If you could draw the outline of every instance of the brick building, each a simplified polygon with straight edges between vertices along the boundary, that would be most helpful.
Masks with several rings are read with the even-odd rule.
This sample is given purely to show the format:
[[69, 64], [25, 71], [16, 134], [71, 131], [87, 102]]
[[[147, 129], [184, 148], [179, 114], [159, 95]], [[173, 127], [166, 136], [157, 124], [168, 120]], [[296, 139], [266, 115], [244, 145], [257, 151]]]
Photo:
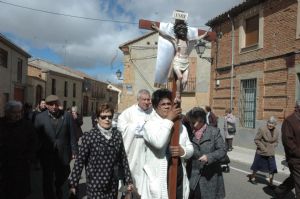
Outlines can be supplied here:
[[214, 59], [211, 69], [210, 94], [210, 102], [214, 111], [218, 116], [222, 116], [226, 108], [232, 107], [239, 119], [240, 127], [254, 129], [261, 125], [261, 122], [267, 120], [271, 115], [275, 116], [281, 120], [293, 111], [294, 107], [295, 101], [300, 99], [300, 83], [299, 85], [300, 74], [300, 0], [248, 0], [207, 22], [207, 25], [211, 27], [217, 33], [218, 37], [212, 44], [211, 54]]

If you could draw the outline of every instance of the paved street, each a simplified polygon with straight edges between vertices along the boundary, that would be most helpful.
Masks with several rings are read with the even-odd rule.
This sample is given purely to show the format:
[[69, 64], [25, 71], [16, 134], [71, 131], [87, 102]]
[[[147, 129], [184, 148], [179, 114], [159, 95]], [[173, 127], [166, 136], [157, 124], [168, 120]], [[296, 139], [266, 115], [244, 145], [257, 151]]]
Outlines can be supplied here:
[[[250, 173], [250, 165], [238, 162], [231, 162], [230, 167], [230, 173], [224, 173], [224, 177], [226, 193], [226, 199], [239, 199], [243, 198], [246, 199], [267, 199], [274, 198], [273, 190], [268, 186], [268, 182], [267, 180], [268, 174], [260, 173], [257, 177], [258, 183], [255, 185], [248, 182], [246, 175]], [[274, 184], [277, 185], [281, 183], [289, 175], [279, 172], [281, 173], [276, 174], [274, 180]], [[294, 193], [290, 192], [284, 199], [290, 199], [294, 198]]]
[[[253, 152], [239, 147], [235, 147], [234, 151], [229, 153], [231, 159], [230, 168], [231, 168], [229, 173], [224, 173], [224, 177], [226, 192], [226, 199], [242, 199], [240, 198], [249, 199], [267, 199], [274, 198], [272, 188], [268, 187], [266, 178], [269, 177], [265, 174], [261, 174], [257, 176], [258, 182], [256, 185], [251, 184], [246, 176], [246, 175], [250, 173], [250, 165], [253, 159]], [[277, 165], [279, 173], [275, 175], [274, 185], [279, 185], [289, 174], [288, 169], [281, 165], [279, 160], [277, 160]], [[90, 117], [84, 117], [84, 123], [82, 127], [83, 131], [88, 131], [91, 127], [91, 121]], [[81, 189], [80, 194], [80, 198], [84, 198], [85, 184], [85, 175], [83, 172], [80, 186]], [[36, 191], [29, 199], [40, 199], [41, 197], [40, 191]], [[34, 181], [34, 188], [40, 190], [41, 186], [42, 185]], [[290, 192], [285, 199], [290, 199], [294, 198], [294, 193]], [[40, 175], [40, 171], [34, 171], [39, 180], [41, 179]], [[72, 161], [71, 166], [74, 165]]]

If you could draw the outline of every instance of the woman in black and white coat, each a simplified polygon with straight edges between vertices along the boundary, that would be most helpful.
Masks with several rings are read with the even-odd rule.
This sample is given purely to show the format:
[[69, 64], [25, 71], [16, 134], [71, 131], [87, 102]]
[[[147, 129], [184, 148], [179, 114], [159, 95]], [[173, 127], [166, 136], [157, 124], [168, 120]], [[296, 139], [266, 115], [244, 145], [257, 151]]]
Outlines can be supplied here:
[[192, 143], [194, 148], [194, 152], [191, 160], [192, 164], [192, 168], [190, 180], [190, 195], [189, 199], [199, 199], [203, 198], [208, 199], [220, 199], [225, 198], [225, 189], [223, 176], [220, 161], [224, 158], [226, 153], [226, 149], [225, 144], [218, 128], [212, 126], [206, 125], [206, 113], [202, 108], [196, 107], [189, 111], [188, 116], [192, 125], [194, 129], [193, 132]]
[[113, 108], [107, 104], [103, 104], [97, 108], [96, 114], [98, 119], [98, 124], [89, 132], [84, 134], [82, 138], [82, 143], [79, 149], [79, 154], [76, 160], [71, 174], [69, 178], [70, 184], [70, 189], [71, 193], [75, 194], [83, 167], [86, 166], [87, 194], [88, 198], [111, 199], [116, 199], [118, 192], [118, 181], [120, 176], [118, 174], [120, 169], [122, 169], [124, 173], [124, 177], [123, 181], [128, 185], [127, 189], [131, 191], [133, 187], [131, 175], [128, 162], [123, 143], [122, 135], [117, 129], [112, 127], [112, 120], [114, 112]]

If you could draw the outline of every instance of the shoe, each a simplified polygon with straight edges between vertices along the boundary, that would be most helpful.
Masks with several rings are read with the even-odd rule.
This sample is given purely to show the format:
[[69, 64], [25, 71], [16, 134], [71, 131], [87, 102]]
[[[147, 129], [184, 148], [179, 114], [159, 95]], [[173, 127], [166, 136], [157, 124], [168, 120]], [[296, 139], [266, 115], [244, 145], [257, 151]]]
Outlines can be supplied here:
[[247, 177], [248, 177], [248, 181], [251, 183], [256, 185], [257, 183], [255, 177], [251, 177], [253, 176], [250, 174], [248, 174]]
[[284, 190], [282, 190], [279, 188], [275, 186], [274, 185], [274, 189], [272, 189], [276, 199], [280, 199], [284, 198], [288, 191]]

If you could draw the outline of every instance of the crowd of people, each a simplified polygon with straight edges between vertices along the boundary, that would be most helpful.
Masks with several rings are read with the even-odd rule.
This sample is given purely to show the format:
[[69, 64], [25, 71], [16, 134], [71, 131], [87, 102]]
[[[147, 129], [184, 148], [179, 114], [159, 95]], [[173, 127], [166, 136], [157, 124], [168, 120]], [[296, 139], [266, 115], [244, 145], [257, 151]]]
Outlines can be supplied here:
[[[86, 172], [86, 194], [88, 198], [106, 198], [110, 199], [125, 198], [125, 193], [134, 193], [144, 199], [168, 199], [168, 171], [173, 156], [178, 158], [177, 170], [176, 199], [194, 199], [199, 198], [218, 199], [225, 198], [225, 189], [222, 166], [227, 153], [233, 150], [232, 144], [236, 131], [236, 119], [229, 108], [225, 110], [223, 129], [218, 128], [218, 118], [209, 106], [192, 108], [183, 116], [182, 109], [172, 99], [172, 93], [166, 89], [158, 89], [151, 94], [147, 89], [141, 89], [137, 95], [137, 103], [124, 110], [119, 116], [116, 126], [113, 125], [114, 109], [111, 105], [105, 103], [98, 106], [96, 112], [92, 117], [92, 128], [87, 132], [83, 133], [81, 129], [83, 120], [76, 106], [66, 110], [60, 109], [60, 100], [56, 95], [51, 95], [40, 101], [34, 112], [28, 106], [17, 101], [9, 101], [5, 106], [5, 116], [0, 119], [0, 198], [15, 199], [27, 198], [31, 192], [31, 171], [33, 166], [41, 168], [42, 176], [41, 182], [43, 198], [56, 199], [68, 198], [77, 194], [79, 190], [79, 181], [84, 167]], [[300, 102], [296, 102], [295, 112], [284, 120], [282, 127], [282, 139], [291, 175], [281, 185], [273, 189], [279, 199], [294, 187], [296, 191], [296, 198], [300, 198], [299, 171], [299, 140]], [[253, 163], [251, 167], [252, 173], [248, 175], [249, 181], [255, 185], [257, 171], [269, 173], [269, 185], [273, 186], [274, 175], [277, 171], [275, 156], [275, 148], [279, 141], [279, 131], [276, 127], [276, 118], [272, 116], [267, 120], [266, 125], [259, 128], [254, 140], [257, 147]], [[179, 127], [179, 146], [170, 144], [175, 121], [181, 121]], [[76, 160], [72, 172], [69, 165], [72, 159]]]

